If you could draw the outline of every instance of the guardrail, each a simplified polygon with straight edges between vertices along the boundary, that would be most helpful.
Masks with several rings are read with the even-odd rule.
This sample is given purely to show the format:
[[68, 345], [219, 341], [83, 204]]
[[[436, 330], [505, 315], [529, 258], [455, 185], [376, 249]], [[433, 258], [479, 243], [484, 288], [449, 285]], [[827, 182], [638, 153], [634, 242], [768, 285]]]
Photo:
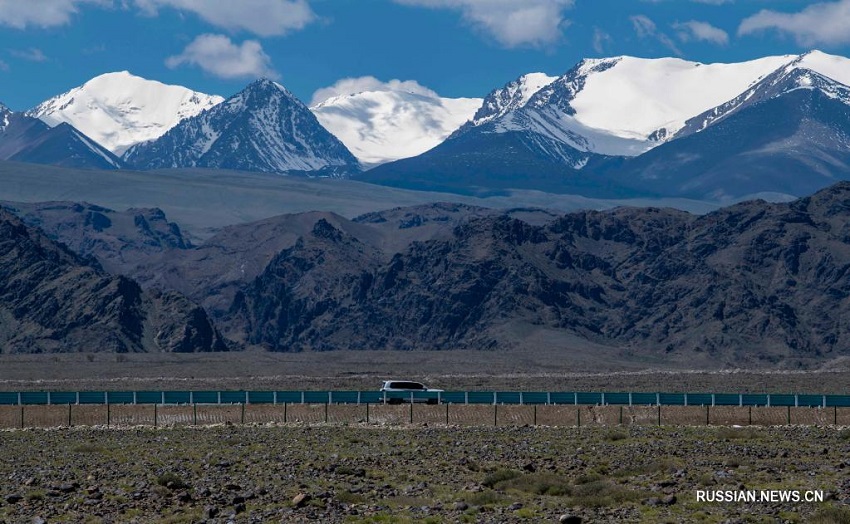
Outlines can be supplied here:
[[373, 404], [412, 403], [502, 405], [601, 405], [630, 406], [717, 406], [782, 407], [850, 407], [850, 395], [785, 394], [781, 393], [691, 393], [597, 392], [469, 391], [415, 392], [345, 391], [77, 391], [23, 391], [19, 392], [0, 392], [0, 405], [56, 405], [79, 404], [99, 405], [118, 404], [157, 404], [162, 405], [205, 404]]

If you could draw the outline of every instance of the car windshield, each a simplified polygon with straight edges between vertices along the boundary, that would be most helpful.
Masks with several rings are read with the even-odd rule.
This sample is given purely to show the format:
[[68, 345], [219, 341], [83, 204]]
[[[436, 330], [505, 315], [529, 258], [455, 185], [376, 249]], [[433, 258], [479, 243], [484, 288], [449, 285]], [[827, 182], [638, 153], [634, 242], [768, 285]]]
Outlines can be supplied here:
[[398, 389], [419, 390], [427, 389], [423, 384], [414, 382], [393, 382], [389, 384], [390, 388], [394, 389]]

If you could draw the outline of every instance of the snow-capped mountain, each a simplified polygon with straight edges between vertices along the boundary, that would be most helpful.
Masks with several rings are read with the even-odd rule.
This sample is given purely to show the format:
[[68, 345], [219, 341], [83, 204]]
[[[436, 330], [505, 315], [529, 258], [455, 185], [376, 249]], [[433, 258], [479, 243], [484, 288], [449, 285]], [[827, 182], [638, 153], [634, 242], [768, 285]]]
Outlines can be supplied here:
[[678, 137], [638, 157], [629, 160], [616, 172], [619, 183], [641, 191], [655, 193], [674, 192], [678, 195], [701, 199], [723, 200], [763, 193], [770, 193], [797, 196], [811, 193], [841, 179], [850, 179], [850, 87], [805, 68], [785, 67], [770, 75], [739, 97], [693, 119], [694, 126], [683, 128]]
[[[850, 176], [838, 147], [849, 130], [819, 112], [827, 105], [840, 112], [846, 105], [846, 85], [850, 84], [850, 60], [816, 51], [800, 55], [776, 56], [735, 64], [703, 64], [671, 58], [655, 59], [620, 57], [582, 61], [564, 75], [542, 87], [523, 104], [499, 104], [504, 88], [488, 95], [479, 117], [464, 125], [443, 144], [417, 157], [380, 166], [362, 175], [365, 180], [408, 187], [477, 191], [498, 188], [525, 188], [620, 196], [639, 193], [643, 189], [632, 183], [637, 175], [630, 166], [641, 165], [646, 158], [653, 158], [653, 169], [676, 170], [685, 177], [700, 171], [697, 164], [723, 159], [725, 155], [748, 159], [746, 151], [713, 135], [699, 135], [737, 114], [798, 90], [814, 92], [796, 112], [780, 103], [770, 105], [777, 113], [748, 112], [728, 132], [745, 133], [746, 125], [768, 125], [772, 118], [777, 132], [794, 143], [806, 146], [795, 158], [796, 166], [816, 166], [819, 173], [837, 177]], [[770, 176], [781, 176], [779, 163], [769, 162], [771, 174], [760, 173], [767, 183], [737, 184], [727, 192], [716, 186], [699, 194], [712, 198], [735, 197], [740, 189], [757, 187], [770, 192]], [[693, 142], [719, 141], [729, 147], [689, 146], [693, 153], [711, 151], [712, 158], [698, 155], [699, 162], [692, 164], [677, 140], [696, 134]], [[662, 194], [696, 194], [686, 191], [686, 180], [679, 180], [678, 188], [644, 182]], [[808, 127], [812, 140], [794, 134], [799, 123], [821, 122], [820, 131]], [[766, 148], [766, 144], [741, 136], [737, 144]], [[728, 173], [735, 173], [734, 166], [724, 165]], [[649, 155], [666, 143], [662, 153]]]
[[158, 139], [136, 145], [127, 150], [123, 158], [129, 164], [140, 169], [150, 169], [196, 167], [318, 175], [340, 175], [359, 170], [359, 163], [340, 141], [319, 124], [316, 118], [305, 105], [281, 85], [272, 81], [263, 79], [254, 82], [238, 93], [208, 110], [182, 121]]
[[443, 141], [454, 131], [472, 117], [481, 104], [481, 98], [445, 98], [435, 95], [398, 90], [380, 90], [333, 97], [310, 108], [321, 124], [343, 142], [363, 164], [379, 164], [420, 154], [434, 147]]
[[63, 123], [52, 128], [40, 120], [11, 110], [0, 103], [0, 160], [5, 160], [52, 165], [75, 168], [98, 169], [117, 169], [122, 167], [122, 163], [117, 157], [69, 124]]
[[182, 120], [196, 115], [222, 101], [223, 97], [196, 92], [181, 86], [169, 85], [135, 76], [126, 71], [98, 75], [84, 84], [58, 96], [48, 99], [29, 111], [26, 115], [38, 118], [52, 127], [65, 121], [94, 139], [101, 145], [119, 156], [132, 145], [158, 138]]

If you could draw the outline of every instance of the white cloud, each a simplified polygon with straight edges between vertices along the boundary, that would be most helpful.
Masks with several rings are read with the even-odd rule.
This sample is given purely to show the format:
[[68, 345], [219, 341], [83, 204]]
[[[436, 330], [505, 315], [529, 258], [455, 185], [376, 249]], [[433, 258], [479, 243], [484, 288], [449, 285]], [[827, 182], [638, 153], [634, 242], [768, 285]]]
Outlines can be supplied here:
[[9, 51], [10, 54], [15, 57], [34, 62], [43, 62], [48, 60], [47, 56], [38, 48], [30, 48], [25, 50], [16, 50], [14, 49]]
[[4, 25], [19, 29], [23, 29], [33, 26], [42, 28], [65, 25], [69, 23], [72, 15], [77, 14], [79, 6], [86, 4], [92, 4], [104, 6], [111, 5], [111, 0], [0, 0], [0, 25]]
[[675, 23], [671, 26], [677, 30], [677, 34], [682, 42], [697, 41], [703, 41], [726, 46], [729, 42], [729, 36], [727, 32], [706, 22], [692, 20], [687, 22]]
[[490, 35], [505, 47], [531, 46], [538, 47], [557, 42], [562, 37], [562, 29], [569, 23], [564, 16], [565, 11], [573, 6], [575, 0], [393, 0], [398, 4], [431, 8], [446, 8], [460, 11], [464, 19], [474, 27]]
[[630, 17], [634, 29], [639, 38], [646, 38], [652, 36], [656, 33], [657, 29], [656, 25], [651, 19], [644, 15], [635, 15]]
[[593, 40], [592, 44], [593, 48], [597, 54], [605, 54], [606, 50], [606, 46], [614, 42], [612, 36], [599, 28], [594, 28]]
[[[9, 68], [9, 64], [2, 60], [0, 60], [0, 71], [6, 72], [9, 71], [10, 67]], [[2, 103], [0, 103], [0, 106], [2, 106]]]
[[253, 40], [246, 40], [240, 45], [233, 43], [226, 35], [204, 34], [197, 37], [185, 48], [181, 54], [167, 58], [165, 64], [170, 68], [175, 68], [183, 64], [194, 65], [215, 76], [226, 79], [246, 77], [256, 78], [261, 77], [278, 78], [278, 74], [272, 69], [270, 57], [264, 52], [260, 43]]
[[743, 20], [738, 29], [738, 35], [746, 35], [772, 29], [791, 35], [801, 46], [808, 47], [820, 45], [840, 45], [850, 43], [850, 0], [841, 0], [836, 2], [826, 2], [813, 4], [797, 13], [785, 13], [769, 10], [763, 10]]
[[135, 0], [136, 5], [147, 15], [155, 16], [160, 8], [171, 8], [194, 13], [210, 24], [231, 31], [244, 30], [262, 36], [282, 35], [287, 32], [301, 29], [318, 18], [305, 0]]
[[682, 54], [672, 39], [663, 32], [659, 32], [655, 23], [648, 17], [644, 15], [635, 15], [630, 17], [634, 29], [638, 37], [642, 39], [648, 38], [656, 40], [666, 47], [676, 55], [681, 56]]
[[383, 82], [372, 76], [364, 76], [360, 77], [353, 77], [340, 79], [331, 86], [321, 88], [315, 91], [310, 102], [310, 106], [314, 106], [333, 97], [358, 93], [366, 91], [405, 91], [431, 97], [440, 97], [437, 93], [413, 80], [404, 80], [392, 79], [386, 82]]

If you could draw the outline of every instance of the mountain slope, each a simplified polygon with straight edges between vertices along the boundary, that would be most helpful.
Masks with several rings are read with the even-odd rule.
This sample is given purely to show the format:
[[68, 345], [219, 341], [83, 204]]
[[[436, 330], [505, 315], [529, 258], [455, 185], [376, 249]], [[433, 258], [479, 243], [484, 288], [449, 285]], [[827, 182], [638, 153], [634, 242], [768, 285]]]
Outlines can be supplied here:
[[370, 91], [331, 98], [312, 107], [312, 111], [322, 125], [343, 142], [363, 164], [377, 164], [417, 155], [435, 147], [471, 117], [481, 103], [481, 99], [471, 98], [443, 98], [435, 95], [394, 90]]
[[766, 192], [794, 195], [808, 194], [842, 179], [850, 179], [850, 88], [806, 69], [793, 69], [778, 83], [769, 77], [764, 85], [753, 89], [751, 99], [754, 103], [744, 102], [725, 114], [718, 110], [716, 122], [700, 131], [669, 142], [624, 164], [615, 176], [618, 182], [635, 190], [655, 194], [672, 194], [703, 199], [719, 200]]
[[0, 160], [7, 160], [75, 168], [98, 169], [117, 169], [123, 166], [122, 162], [114, 155], [73, 127], [64, 123], [52, 128], [40, 120], [12, 111], [0, 104]]
[[268, 80], [259, 80], [247, 86], [244, 90], [201, 114], [185, 119], [158, 139], [131, 147], [123, 157], [125, 161], [139, 169], [198, 167], [316, 175], [343, 175], [359, 170], [358, 162], [340, 141], [321, 126], [309, 109], [281, 85]]
[[180, 86], [169, 85], [135, 76], [126, 71], [100, 75], [77, 87], [43, 102], [27, 112], [28, 116], [38, 118], [52, 127], [64, 122], [70, 124], [119, 157], [131, 146], [138, 143], [156, 139], [182, 120], [195, 115], [221, 102], [223, 97], [196, 92]]
[[64, 246], [54, 243], [39, 231], [29, 228], [7, 211], [0, 209], [0, 353], [85, 352], [105, 351], [122, 352], [140, 352], [153, 351], [186, 352], [220, 350], [227, 348], [203, 310], [181, 295], [171, 292], [144, 293], [137, 283], [125, 277], [114, 277], [104, 274], [99, 268], [88, 265]]

